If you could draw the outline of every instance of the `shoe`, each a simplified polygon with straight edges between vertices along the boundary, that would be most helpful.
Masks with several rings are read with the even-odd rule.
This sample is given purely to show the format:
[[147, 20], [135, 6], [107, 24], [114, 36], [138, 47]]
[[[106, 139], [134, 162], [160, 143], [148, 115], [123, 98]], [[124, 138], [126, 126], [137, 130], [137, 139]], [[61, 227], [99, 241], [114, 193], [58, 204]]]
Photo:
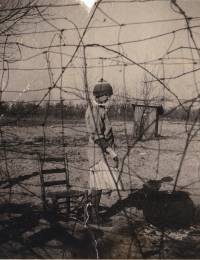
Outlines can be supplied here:
[[108, 217], [102, 216], [104, 215], [99, 215], [99, 225], [104, 226], [112, 226], [112, 219]]
[[100, 215], [96, 216], [90, 216], [88, 223], [89, 224], [97, 226], [101, 226], [108, 227], [112, 226], [112, 219], [104, 217]]

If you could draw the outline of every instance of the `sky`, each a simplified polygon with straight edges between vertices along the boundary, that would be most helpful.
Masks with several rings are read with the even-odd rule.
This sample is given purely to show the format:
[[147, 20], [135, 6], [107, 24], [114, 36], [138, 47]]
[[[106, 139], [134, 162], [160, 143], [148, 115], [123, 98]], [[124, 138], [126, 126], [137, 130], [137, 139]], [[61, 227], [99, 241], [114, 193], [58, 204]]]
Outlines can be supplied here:
[[89, 9], [90, 11], [93, 6], [95, 2], [95, 0], [80, 0], [80, 2], [83, 2]]
[[[177, 13], [175, 8], [171, 6], [168, 0], [142, 2], [138, 1], [134, 2], [113, 0], [103, 0], [90, 22], [89, 27], [83, 38], [84, 44], [96, 44], [92, 47], [86, 47], [85, 51], [87, 63], [87, 79], [90, 91], [97, 81], [102, 77], [112, 85], [116, 95], [126, 95], [136, 98], [144, 98], [144, 85], [149, 87], [152, 97], [160, 98], [164, 96], [168, 99], [176, 103], [178, 98], [187, 99], [197, 96], [200, 89], [199, 59], [198, 52], [188, 47], [195, 47], [188, 30], [181, 29], [187, 26], [181, 14]], [[23, 100], [40, 100], [46, 91], [27, 92], [48, 87], [57, 80], [61, 72], [61, 62], [63, 67], [68, 63], [79, 42], [79, 35], [74, 26], [78, 26], [81, 35], [94, 10], [94, 5], [90, 11], [83, 3], [78, 6], [60, 6], [68, 3], [79, 3], [79, 0], [45, 0], [40, 3], [47, 4], [57, 4], [61, 7], [52, 7], [47, 10], [48, 19], [42, 20], [38, 23], [23, 24], [19, 30], [26, 33], [13, 39], [25, 45], [20, 47], [21, 61], [10, 64], [9, 79], [6, 91], [25, 91], [21, 93], [4, 92], [3, 96], [4, 100], [18, 101]], [[83, 48], [80, 47], [72, 61], [57, 84], [64, 88], [63, 98], [72, 102], [81, 102], [77, 95], [84, 93], [84, 69]], [[190, 21], [194, 41], [199, 48], [200, 32], [199, 28], [200, 22], [200, 2], [196, 0], [177, 0], [187, 16], [195, 18]], [[51, 92], [51, 100], [58, 100], [60, 94], [58, 89]], [[164, 78], [165, 87], [154, 78]], [[196, 73], [188, 73], [195, 69]], [[60, 42], [66, 46], [60, 47]], [[43, 51], [48, 51], [48, 55]], [[50, 72], [48, 66], [52, 68]], [[149, 81], [145, 85], [144, 81]], [[5, 81], [7, 75], [4, 75]], [[20, 54], [16, 52], [16, 56]]]

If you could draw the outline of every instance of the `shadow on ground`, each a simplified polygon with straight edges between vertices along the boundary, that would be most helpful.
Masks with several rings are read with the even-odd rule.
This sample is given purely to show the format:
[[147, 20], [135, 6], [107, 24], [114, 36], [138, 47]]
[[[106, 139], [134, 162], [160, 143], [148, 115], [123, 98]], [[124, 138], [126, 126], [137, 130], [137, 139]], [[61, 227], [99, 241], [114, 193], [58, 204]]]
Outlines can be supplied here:
[[[93, 244], [93, 239], [87, 229], [85, 228], [75, 221], [66, 223], [61, 221], [55, 216], [53, 212], [44, 213], [42, 209], [34, 207], [29, 204], [5, 204], [0, 206], [1, 217], [0, 222], [0, 258], [50, 258], [94, 258], [96, 255]], [[99, 235], [99, 231], [95, 232]]]
[[[170, 197], [168, 193], [159, 192], [159, 196], [155, 190], [148, 194], [144, 193], [144, 186], [143, 189], [132, 193], [126, 198], [117, 202], [104, 213], [104, 217], [112, 219], [111, 225], [92, 225], [84, 226], [84, 223], [74, 218], [66, 220], [55, 215], [53, 211], [44, 212], [42, 208], [28, 204], [1, 204], [0, 209], [1, 214], [0, 223], [0, 258], [8, 259], [17, 258], [95, 258], [99, 257], [102, 258], [200, 258], [200, 207], [193, 208], [193, 205], [187, 193], [177, 193], [175, 197]], [[182, 221], [182, 225], [177, 225], [180, 221], [184, 210], [187, 212], [185, 218], [193, 217], [189, 222]], [[176, 216], [176, 225], [163, 225], [163, 221], [169, 223], [174, 221], [175, 214]], [[153, 206], [159, 209], [148, 210]], [[145, 218], [141, 217], [142, 210]], [[158, 221], [162, 215], [162, 221]], [[188, 206], [189, 210], [185, 210]]]

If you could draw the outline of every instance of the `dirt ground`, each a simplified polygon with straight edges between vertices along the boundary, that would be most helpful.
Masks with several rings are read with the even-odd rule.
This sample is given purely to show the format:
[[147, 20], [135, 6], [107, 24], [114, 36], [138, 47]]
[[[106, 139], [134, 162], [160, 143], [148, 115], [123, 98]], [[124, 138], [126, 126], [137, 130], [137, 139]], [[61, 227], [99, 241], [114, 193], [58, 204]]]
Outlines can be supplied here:
[[[83, 220], [75, 221], [56, 221], [45, 217], [42, 208], [40, 179], [38, 174], [40, 165], [38, 159], [38, 154], [49, 156], [62, 156], [63, 152], [61, 133], [61, 124], [51, 123], [44, 128], [40, 126], [8, 126], [2, 127], [1, 157], [0, 166], [1, 178], [0, 185], [1, 199], [0, 238], [1, 247], [0, 252], [0, 258], [135, 258], [199, 258], [200, 227], [198, 221], [187, 229], [173, 230], [161, 230], [146, 222], [141, 211], [134, 208], [126, 208], [126, 217], [123, 211], [112, 217], [112, 221], [110, 227], [102, 227], [84, 226]], [[178, 171], [177, 190], [187, 191], [198, 209], [200, 190], [200, 134], [197, 125], [191, 132], [195, 134], [184, 153], [191, 124], [186, 126], [183, 122], [174, 122], [164, 121], [160, 123], [160, 137], [136, 142], [132, 137], [133, 127], [131, 122], [120, 122], [112, 121], [116, 144], [116, 150], [122, 162], [127, 152], [127, 147], [132, 148], [123, 163], [122, 178], [125, 190], [121, 192], [121, 197], [126, 198], [131, 190], [142, 188], [143, 183], [151, 179], [160, 179], [165, 176], [169, 176], [173, 178], [172, 182], [163, 185], [161, 189], [172, 191]], [[70, 183], [75, 189], [88, 189], [88, 182], [87, 135], [84, 123], [68, 122], [65, 125], [65, 151], [67, 155]], [[101, 202], [102, 206], [108, 207], [117, 202], [119, 196], [116, 191], [110, 195], [104, 195]], [[59, 167], [59, 163], [55, 164], [49, 164], [45, 167]], [[197, 213], [196, 220], [200, 217]]]

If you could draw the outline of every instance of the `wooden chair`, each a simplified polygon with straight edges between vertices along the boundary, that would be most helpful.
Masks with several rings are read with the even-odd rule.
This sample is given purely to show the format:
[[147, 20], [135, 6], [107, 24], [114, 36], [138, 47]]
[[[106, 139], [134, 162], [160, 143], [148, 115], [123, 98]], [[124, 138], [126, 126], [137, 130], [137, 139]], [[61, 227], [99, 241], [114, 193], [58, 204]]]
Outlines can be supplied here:
[[39, 168], [40, 168], [39, 172], [41, 184], [41, 197], [43, 205], [43, 209], [46, 211], [51, 208], [57, 216], [63, 215], [67, 218], [72, 215], [76, 217], [81, 216], [81, 214], [84, 214], [84, 208], [88, 199], [88, 190], [77, 190], [71, 189], [69, 182], [69, 172], [66, 166], [66, 161], [65, 157], [47, 157], [43, 158], [39, 155]]

